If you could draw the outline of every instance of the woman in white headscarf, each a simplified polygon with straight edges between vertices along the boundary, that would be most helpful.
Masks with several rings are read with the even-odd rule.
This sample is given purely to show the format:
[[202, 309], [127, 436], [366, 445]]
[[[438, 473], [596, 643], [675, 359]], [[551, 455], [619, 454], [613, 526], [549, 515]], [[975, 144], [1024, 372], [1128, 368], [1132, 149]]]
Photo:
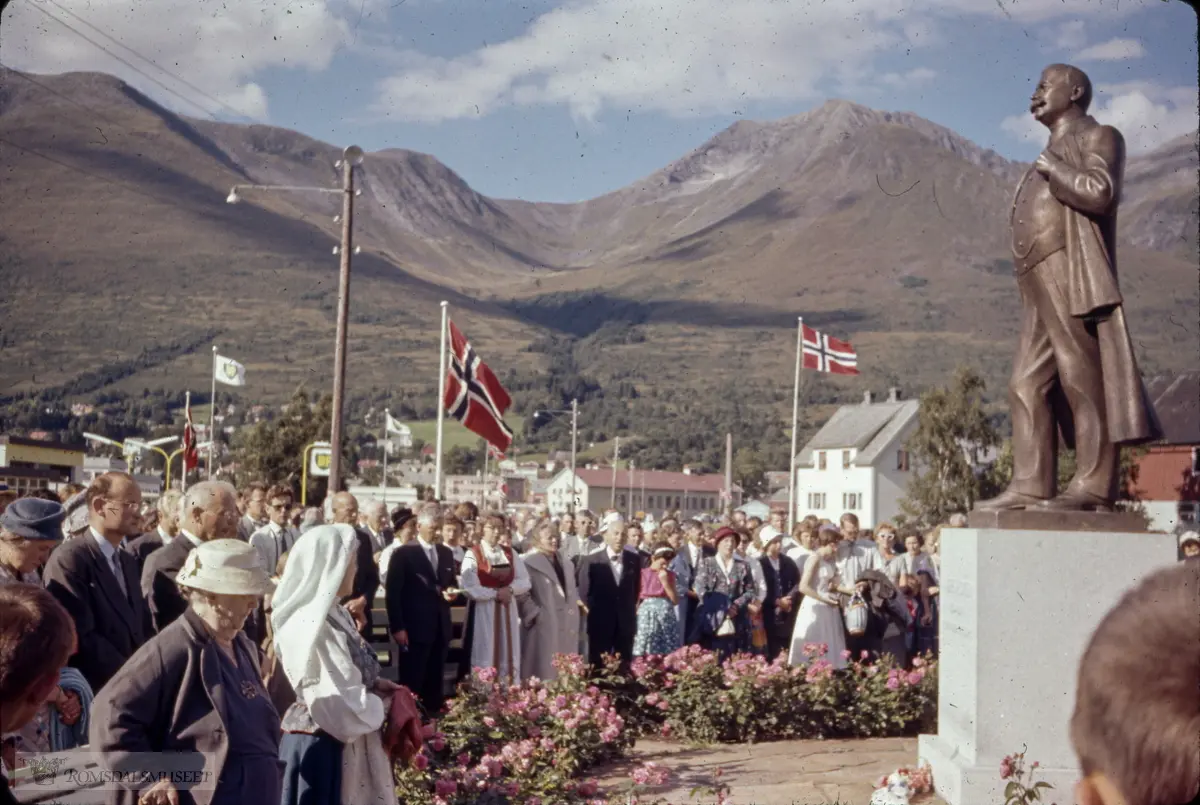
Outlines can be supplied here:
[[286, 764], [281, 805], [395, 804], [392, 764], [383, 747], [380, 734], [391, 694], [399, 686], [381, 678], [376, 654], [360, 636], [353, 618], [338, 602], [352, 587], [356, 570], [358, 543], [354, 529], [346, 525], [322, 525], [305, 532], [293, 546], [273, 599], [272, 617], [275, 651], [298, 700], [283, 715], [280, 757]]

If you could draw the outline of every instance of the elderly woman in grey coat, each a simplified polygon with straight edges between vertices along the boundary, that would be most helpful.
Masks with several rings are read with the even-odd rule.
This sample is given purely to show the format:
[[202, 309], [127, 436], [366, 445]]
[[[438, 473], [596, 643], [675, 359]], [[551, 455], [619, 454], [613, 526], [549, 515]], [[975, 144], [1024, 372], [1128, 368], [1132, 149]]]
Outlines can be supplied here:
[[523, 678], [554, 679], [558, 674], [552, 662], [556, 654], [574, 654], [578, 652], [580, 613], [581, 605], [579, 601], [573, 564], [560, 547], [560, 538], [557, 528], [547, 519], [536, 526], [531, 536], [532, 550], [522, 555], [531, 583], [528, 603], [520, 608], [522, 627], [521, 641], [521, 670]]
[[190, 596], [189, 609], [136, 652], [99, 693], [93, 707], [89, 741], [103, 769], [121, 773], [130, 788], [114, 792], [109, 800], [120, 805], [230, 805], [279, 803], [282, 767], [278, 757], [280, 718], [262, 684], [256, 648], [241, 630], [247, 617], [273, 585], [256, 549], [237, 539], [221, 539], [200, 544], [188, 556], [176, 579]]

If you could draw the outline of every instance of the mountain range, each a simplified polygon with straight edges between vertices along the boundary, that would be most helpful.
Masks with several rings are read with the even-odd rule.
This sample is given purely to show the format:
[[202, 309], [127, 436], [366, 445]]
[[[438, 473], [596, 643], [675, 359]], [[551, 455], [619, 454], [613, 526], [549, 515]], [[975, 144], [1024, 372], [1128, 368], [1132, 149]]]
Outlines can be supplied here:
[[[1028, 165], [1011, 161], [921, 117], [832, 100], [806, 113], [771, 122], [738, 122], [661, 170], [615, 192], [580, 203], [558, 204], [487, 198], [433, 156], [395, 148], [365, 155], [353, 228], [362, 253], [354, 257], [348, 373], [351, 388], [394, 388], [434, 399], [440, 300], [492, 367], [535, 375], [555, 359], [539, 343], [570, 351], [573, 364], [603, 383], [617, 380], [698, 398], [729, 386], [773, 406], [790, 397], [796, 318], [856, 344], [863, 375], [849, 379], [809, 379], [815, 400], [898, 386], [915, 393], [966, 362], [981, 369], [995, 397], [1002, 393], [1016, 340], [1019, 306], [1006, 235], [1012, 192]], [[28, 75], [4, 69], [0, 74], [0, 163], [4, 177], [4, 214], [0, 222], [0, 389], [206, 387], [211, 342], [245, 363], [256, 397], [280, 401], [302, 380], [323, 388], [332, 365], [340, 201], [335, 194], [239, 192], [242, 204], [225, 203], [232, 185], [337, 186], [340, 149], [288, 129], [191, 119], [172, 112], [117, 79], [103, 74]], [[1139, 358], [1147, 374], [1189, 368], [1195, 358], [1199, 203], [1197, 135], [1188, 135], [1128, 161], [1119, 235], [1119, 271]]]

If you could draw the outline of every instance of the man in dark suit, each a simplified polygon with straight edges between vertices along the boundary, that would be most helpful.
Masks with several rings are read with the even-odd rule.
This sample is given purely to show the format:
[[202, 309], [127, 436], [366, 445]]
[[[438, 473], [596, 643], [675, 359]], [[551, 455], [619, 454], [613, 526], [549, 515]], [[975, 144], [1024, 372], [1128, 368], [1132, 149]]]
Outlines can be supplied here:
[[125, 549], [136, 558], [139, 574], [144, 568], [146, 559], [156, 550], [170, 544], [179, 533], [181, 493], [175, 490], [168, 490], [158, 499], [158, 524], [156, 528], [139, 536], [128, 543]]
[[624, 665], [631, 659], [636, 629], [636, 610], [640, 591], [641, 559], [635, 551], [625, 550], [625, 522], [621, 514], [613, 512], [605, 517], [604, 546], [581, 559], [577, 573], [578, 598], [585, 603], [587, 610], [587, 633], [589, 662], [594, 666], [603, 665], [603, 654], [617, 654]]
[[177, 585], [176, 578], [187, 557], [197, 545], [215, 539], [236, 539], [239, 515], [236, 506], [236, 491], [231, 485], [219, 482], [203, 482], [189, 488], [182, 505], [182, 518], [178, 537], [149, 556], [143, 569], [140, 588], [148, 606], [156, 632], [160, 632], [187, 610], [188, 602]]
[[238, 523], [237, 538], [247, 543], [255, 532], [269, 523], [266, 511], [268, 489], [265, 483], [256, 481], [250, 483], [243, 492], [243, 502], [246, 510]]
[[789, 646], [796, 617], [800, 571], [794, 561], [781, 553], [784, 534], [772, 525], [767, 525], [760, 530], [759, 537], [763, 545], [763, 554], [759, 559], [766, 590], [762, 611], [763, 626], [767, 637], [768, 659], [773, 661]]
[[387, 507], [384, 502], [376, 500], [368, 502], [363, 511], [363, 517], [365, 528], [371, 540], [373, 556], [377, 556], [394, 540], [394, 532], [389, 521]]
[[695, 623], [699, 604], [699, 596], [692, 588], [701, 560], [715, 555], [715, 549], [706, 542], [706, 530], [704, 524], [698, 520], [693, 519], [686, 522], [683, 527], [685, 544], [676, 558], [686, 562], [688, 570], [687, 577], [689, 581], [685, 588], [680, 586], [680, 594], [686, 596], [686, 615], [683, 619], [689, 626], [684, 640], [686, 644], [686, 636], [690, 631], [690, 624]]
[[342, 601], [359, 626], [361, 636], [370, 641], [372, 629], [372, 611], [375, 597], [380, 585], [379, 569], [374, 560], [375, 552], [370, 534], [358, 525], [359, 511], [356, 498], [348, 492], [335, 493], [332, 501], [333, 523], [350, 525], [355, 528], [358, 543], [357, 566], [352, 593]]
[[455, 585], [455, 562], [451, 549], [435, 543], [443, 520], [437, 504], [425, 504], [418, 515], [418, 539], [398, 547], [391, 555], [386, 575], [386, 602], [390, 632], [400, 649], [399, 681], [419, 698], [429, 717], [436, 717], [444, 703], [444, 672], [452, 631], [450, 604], [458, 595]]
[[136, 481], [128, 473], [111, 472], [97, 476], [87, 491], [86, 502], [89, 514], [89, 528], [77, 537], [66, 541], [51, 554], [44, 573], [45, 586], [73, 617], [78, 638], [78, 651], [69, 663], [80, 671], [94, 691], [98, 691], [121, 666], [153, 633], [150, 613], [141, 594], [135, 558], [119, 548], [122, 540], [138, 531], [141, 493]]

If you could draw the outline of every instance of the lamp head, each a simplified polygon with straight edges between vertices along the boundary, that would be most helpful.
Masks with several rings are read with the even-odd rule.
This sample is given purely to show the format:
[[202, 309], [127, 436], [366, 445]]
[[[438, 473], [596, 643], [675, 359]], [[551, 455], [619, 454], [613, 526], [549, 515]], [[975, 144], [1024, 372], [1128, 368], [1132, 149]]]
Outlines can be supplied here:
[[240, 202], [240, 196], [238, 195], [236, 187], [230, 190], [230, 192], [226, 199], [226, 203], [231, 204], [236, 204]]
[[363, 150], [358, 145], [352, 145], [344, 149], [343, 158], [349, 162], [352, 166], [356, 167], [362, 164], [364, 156]]

